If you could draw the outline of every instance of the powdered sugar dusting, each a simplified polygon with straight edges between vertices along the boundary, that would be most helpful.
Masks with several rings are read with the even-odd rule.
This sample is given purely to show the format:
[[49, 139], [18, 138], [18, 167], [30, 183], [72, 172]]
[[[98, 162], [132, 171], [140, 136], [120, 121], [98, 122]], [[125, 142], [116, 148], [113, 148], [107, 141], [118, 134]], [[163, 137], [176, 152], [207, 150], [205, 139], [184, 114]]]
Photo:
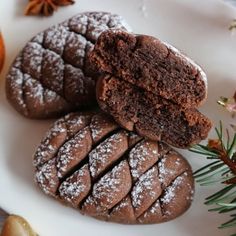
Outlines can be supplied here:
[[93, 117], [91, 121], [90, 126], [92, 136], [94, 143], [96, 143], [107, 134], [112, 131], [116, 129], [118, 126], [115, 122], [110, 119], [110, 118], [103, 114], [98, 114], [94, 116]]
[[188, 183], [188, 186], [190, 190], [191, 188], [190, 195], [191, 196], [186, 196], [186, 200], [187, 200], [190, 201], [188, 200], [192, 201], [194, 197], [194, 190], [193, 190], [191, 185]]
[[145, 217], [143, 218], [146, 218], [150, 216], [151, 215], [159, 214], [157, 213], [160, 212], [160, 208], [161, 208], [159, 200], [157, 200], [151, 207], [151, 208], [146, 211], [143, 216]]
[[102, 129], [101, 124], [105, 123], [105, 122], [104, 118], [103, 120], [98, 119], [97, 115], [96, 117], [94, 117], [90, 125], [91, 130], [92, 134], [92, 137], [95, 142], [98, 139], [102, 133]]
[[36, 182], [37, 182], [45, 193], [49, 195], [53, 195], [54, 196], [58, 183], [58, 180], [56, 176], [55, 159], [55, 158], [51, 160], [41, 166], [37, 171], [36, 169], [35, 178]]
[[59, 188], [60, 196], [68, 202], [74, 203], [72, 202], [84, 194], [83, 193], [86, 188], [87, 183], [85, 183], [83, 178], [82, 178], [85, 174], [86, 169], [87, 165], [86, 165], [82, 167], [82, 168], [75, 172], [67, 179], [63, 182]]
[[45, 35], [44, 38], [44, 46], [48, 47], [51, 50], [56, 52], [57, 54], [62, 55], [65, 43], [66, 43], [66, 39], [68, 36], [68, 28], [63, 25], [61, 25], [59, 24], [52, 27], [47, 30]]
[[[171, 168], [176, 165], [182, 166], [181, 155], [176, 156], [176, 152], [168, 151], [158, 163], [159, 154], [158, 147], [158, 143], [146, 140], [140, 141], [133, 149], [145, 159], [141, 159], [141, 166], [147, 171], [132, 182], [131, 175], [131, 170], [127, 155], [122, 152], [117, 156], [122, 158], [117, 165], [116, 161], [109, 163], [110, 160], [102, 157], [103, 163], [98, 163], [105, 166], [100, 174], [100, 166], [92, 166], [98, 174], [93, 180], [90, 170], [90, 161], [87, 155], [92, 146], [91, 131], [90, 123], [96, 115], [91, 114], [87, 116], [80, 113], [72, 113], [57, 121], [54, 125], [45, 138], [39, 154], [43, 160], [36, 168], [35, 174], [35, 178], [39, 186], [45, 193], [61, 199], [63, 201], [76, 208], [82, 203], [82, 212], [94, 216], [103, 215], [107, 219], [112, 219], [112, 216], [123, 218], [128, 211], [127, 222], [147, 223], [154, 222], [159, 222], [168, 219], [168, 215], [174, 214], [176, 204], [180, 204], [180, 210], [184, 210], [181, 204], [184, 199], [188, 205], [193, 197], [193, 189], [191, 176], [191, 171], [188, 169], [181, 170], [180, 175], [167, 187], [160, 183], [168, 178], [169, 171], [167, 167]], [[118, 152], [113, 149], [117, 142], [122, 142], [122, 148], [124, 139], [130, 138], [127, 131], [118, 131], [112, 135], [99, 145], [105, 151], [97, 150], [97, 154], [100, 152], [105, 155], [110, 155], [112, 159]], [[68, 121], [70, 121], [70, 125], [79, 124], [85, 127], [72, 136], [68, 136]], [[148, 161], [149, 165], [144, 162], [151, 154], [158, 158], [152, 162]], [[58, 142], [58, 135], [65, 134], [62, 139], [62, 143]], [[95, 155], [95, 160], [98, 161], [101, 157]], [[133, 161], [137, 158], [133, 153]], [[69, 177], [63, 178], [67, 172]], [[103, 119], [98, 119], [103, 123]]]
[[59, 100], [60, 98], [61, 100], [61, 98], [57, 93], [53, 91], [48, 89], [44, 89], [44, 100], [46, 104], [50, 104]]
[[[67, 60], [71, 62], [72, 65], [78, 68], [83, 68], [85, 64], [84, 65], [85, 60], [84, 59], [86, 55], [86, 50], [87, 40], [84, 36], [76, 34], [77, 33], [71, 32], [68, 35], [67, 39], [67, 43], [64, 50], [64, 57], [68, 59]], [[71, 53], [72, 52], [74, 53]]]
[[25, 89], [25, 95], [28, 99], [32, 99], [37, 101], [38, 102], [34, 104], [36, 110], [39, 102], [40, 105], [44, 104], [44, 89], [40, 83], [37, 80], [33, 79], [28, 75], [26, 76], [25, 77], [25, 81], [23, 89]]
[[[13, 64], [13, 69], [12, 67], [13, 71], [15, 69], [19, 69], [20, 70], [21, 69], [22, 61], [22, 53], [19, 53], [21, 54], [17, 57], [16, 58]], [[18, 79], [17, 77], [16, 79]]]
[[88, 18], [89, 16], [86, 14], [79, 14], [73, 17], [69, 20], [69, 25], [68, 23], [70, 30], [71, 28], [74, 32], [79, 33], [83, 35], [85, 35], [87, 30]]
[[137, 208], [141, 206], [143, 199], [144, 194], [148, 192], [150, 198], [154, 198], [156, 194], [155, 195], [155, 190], [153, 190], [153, 182], [155, 177], [157, 177], [153, 174], [156, 172], [156, 167], [153, 167], [149, 170], [139, 178], [139, 180], [135, 185], [131, 193], [132, 200], [132, 204], [134, 208]]
[[158, 210], [159, 208], [160, 210], [160, 204], [159, 200], [155, 202], [152, 206], [150, 210], [150, 213], [155, 214]]
[[[94, 104], [95, 100], [87, 95], [91, 93], [95, 83], [93, 79], [87, 76], [88, 67], [86, 61], [87, 55], [92, 48], [98, 37], [103, 31], [113, 27], [125, 29], [127, 23], [123, 26], [123, 19], [117, 15], [101, 12], [89, 12], [80, 14], [60, 24], [51, 27], [45, 31], [40, 33], [34, 37], [26, 45], [16, 59], [7, 77], [7, 84], [11, 94], [9, 98], [17, 109], [26, 116], [38, 118], [50, 116], [61, 113], [82, 105], [80, 100]], [[26, 91], [28, 100], [26, 104], [24, 100], [25, 86], [22, 88], [23, 80], [26, 73], [39, 82], [36, 87], [36, 82], [32, 83], [32, 91]], [[76, 72], [66, 74], [66, 67], [73, 66], [77, 68]], [[72, 82], [67, 85], [68, 80], [75, 81], [76, 86], [72, 86]], [[37, 103], [37, 113], [34, 113], [34, 107], [34, 103]], [[78, 80], [82, 83], [77, 84]], [[92, 38], [93, 42], [89, 42]], [[78, 77], [78, 70], [80, 73]], [[69, 92], [65, 93], [68, 89]]]
[[171, 185], [166, 188], [164, 194], [162, 198], [160, 199], [162, 203], [167, 204], [171, 202], [174, 198], [176, 194], [177, 193], [175, 193], [178, 188], [180, 188], [180, 187], [184, 180], [184, 177], [182, 176], [178, 176], [173, 182]]
[[[44, 163], [46, 161], [53, 157], [53, 156], [57, 151], [62, 143], [66, 140], [67, 136], [67, 131], [63, 122], [63, 119], [61, 119], [56, 122], [55, 123], [52, 128], [48, 131], [45, 137], [38, 148], [37, 149], [35, 154], [34, 157], [33, 165], [36, 166], [37, 166]], [[60, 138], [60, 142], [56, 143], [52, 142], [55, 138], [56, 139], [59, 141], [59, 136]]]
[[44, 82], [46, 79], [48, 86], [50, 86], [50, 89], [59, 93], [61, 93], [63, 89], [63, 83], [64, 69], [65, 65], [62, 59], [59, 55], [54, 52], [47, 49], [46, 48], [46, 52], [44, 56], [44, 63], [41, 70], [46, 71], [46, 73], [43, 73], [43, 78]]
[[62, 178], [64, 174], [68, 171], [68, 168], [70, 168], [71, 163], [76, 161], [82, 161], [80, 160], [75, 160], [78, 158], [75, 154], [75, 150], [77, 151], [83, 148], [83, 140], [88, 134], [88, 129], [83, 129], [77, 133], [75, 137], [71, 139], [67, 142], [60, 148], [58, 152], [58, 156], [57, 160], [58, 162], [57, 166], [58, 170], [58, 177], [61, 178]]
[[[28, 113], [26, 107], [26, 105], [23, 99], [23, 92], [22, 88], [24, 83], [24, 75], [21, 71], [20, 69], [16, 68], [13, 67], [7, 77], [7, 81], [11, 87], [12, 91], [11, 91], [13, 95], [14, 99], [14, 103], [15, 103], [19, 104], [22, 110], [23, 114], [27, 115]], [[16, 63], [18, 63], [17, 61]]]
[[111, 17], [109, 22], [108, 23], [108, 27], [111, 28], [119, 28], [125, 30], [129, 31], [127, 32], [132, 32], [132, 29], [125, 19], [121, 16], [117, 15], [113, 15], [113, 17]]
[[34, 42], [38, 43], [39, 44], [43, 43], [43, 41], [44, 33], [42, 32], [38, 34], [34, 37], [33, 37], [31, 41]]
[[68, 129], [69, 136], [72, 136], [81, 129], [85, 127], [87, 125], [87, 121], [90, 120], [90, 116], [82, 115], [74, 115], [74, 116], [70, 114], [68, 117], [68, 114], [65, 118], [67, 126], [67, 131]]
[[[78, 97], [78, 99], [77, 103], [81, 102], [79, 99], [78, 94], [85, 95], [89, 94], [91, 86], [95, 86], [95, 81], [92, 79], [94, 78], [86, 77], [82, 69], [74, 67], [75, 66], [70, 65], [66, 65], [65, 67], [65, 71], [66, 77], [67, 78], [65, 84], [66, 82], [67, 87], [72, 90], [74, 95], [77, 97]], [[79, 63], [79, 59], [83, 61], [80, 63], [84, 63], [84, 58], [75, 58], [72, 60], [76, 62], [73, 63]], [[71, 93], [71, 91], [70, 90], [66, 93]], [[90, 86], [87, 85], [91, 84], [90, 85]]]
[[[150, 148], [150, 144], [148, 141], [144, 140], [139, 143], [130, 151], [129, 155], [129, 159], [128, 159], [130, 167], [131, 167], [131, 173], [133, 177], [134, 178], [138, 178], [142, 173], [142, 167], [144, 162], [149, 160], [149, 159], [153, 158], [153, 153], [154, 155], [158, 154], [156, 149], [153, 150], [151, 146]], [[156, 160], [158, 159], [158, 156], [155, 157], [157, 157]]]
[[181, 161], [180, 158], [177, 158], [175, 162], [175, 163], [178, 167], [181, 163], [179, 162]]
[[90, 170], [92, 177], [96, 177], [103, 169], [105, 165], [109, 162], [109, 159], [120, 145], [118, 144], [122, 142], [123, 142], [122, 133], [116, 133], [97, 146], [95, 149], [90, 152], [89, 156], [89, 160]]
[[165, 164], [167, 160], [167, 159], [168, 158], [164, 157], [158, 162], [159, 174], [159, 179], [161, 183], [164, 183], [165, 181], [166, 176], [169, 175], [173, 175], [175, 172], [172, 170], [166, 167]]
[[125, 165], [126, 165], [126, 161], [122, 161], [109, 172], [102, 177], [99, 181], [99, 182], [94, 185], [93, 189], [92, 194], [95, 199], [105, 199], [105, 201], [101, 201], [101, 206], [107, 207], [106, 206], [107, 204], [112, 203], [113, 200], [120, 191], [119, 185], [120, 185], [122, 180], [121, 177], [123, 173]]
[[31, 76], [38, 80], [40, 79], [41, 68], [43, 57], [44, 50], [40, 44], [33, 42], [29, 42], [26, 46], [23, 52], [22, 57], [22, 66], [24, 70], [24, 73], [28, 73]]
[[128, 198], [126, 198], [122, 200], [114, 209], [116, 211], [126, 208], [128, 205], [129, 207], [129, 202]]

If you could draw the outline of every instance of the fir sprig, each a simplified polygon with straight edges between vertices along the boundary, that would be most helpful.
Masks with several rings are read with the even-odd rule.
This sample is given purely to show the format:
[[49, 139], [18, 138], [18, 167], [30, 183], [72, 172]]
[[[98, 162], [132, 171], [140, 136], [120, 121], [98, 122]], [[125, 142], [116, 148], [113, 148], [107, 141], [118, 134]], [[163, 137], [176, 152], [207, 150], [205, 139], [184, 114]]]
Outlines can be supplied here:
[[[236, 149], [236, 132], [231, 140], [231, 138], [227, 129], [224, 136], [223, 131], [223, 126], [221, 121], [219, 127], [215, 129], [217, 135], [217, 139], [213, 140], [209, 140], [206, 146], [200, 144], [195, 146], [190, 149], [192, 152], [206, 156], [206, 158], [212, 160], [212, 162], [196, 171], [194, 175], [196, 182], [203, 186], [211, 185], [215, 183], [220, 183], [223, 185], [222, 189], [210, 196], [206, 198], [205, 204], [213, 207], [208, 211], [215, 211], [219, 213], [231, 213], [231, 219], [227, 222], [222, 224], [219, 228], [236, 227]], [[236, 236], [235, 234], [231, 236]]]

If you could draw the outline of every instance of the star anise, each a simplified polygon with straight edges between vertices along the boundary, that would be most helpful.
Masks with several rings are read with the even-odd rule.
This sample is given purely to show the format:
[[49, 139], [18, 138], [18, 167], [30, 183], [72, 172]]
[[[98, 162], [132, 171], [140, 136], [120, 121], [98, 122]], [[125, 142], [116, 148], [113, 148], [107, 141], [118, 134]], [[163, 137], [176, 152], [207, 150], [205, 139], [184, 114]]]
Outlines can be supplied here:
[[53, 12], [57, 10], [58, 8], [58, 6], [65, 6], [70, 5], [74, 3], [74, 0], [29, 0], [29, 2], [25, 10], [25, 15], [40, 15], [49, 16], [53, 14]]

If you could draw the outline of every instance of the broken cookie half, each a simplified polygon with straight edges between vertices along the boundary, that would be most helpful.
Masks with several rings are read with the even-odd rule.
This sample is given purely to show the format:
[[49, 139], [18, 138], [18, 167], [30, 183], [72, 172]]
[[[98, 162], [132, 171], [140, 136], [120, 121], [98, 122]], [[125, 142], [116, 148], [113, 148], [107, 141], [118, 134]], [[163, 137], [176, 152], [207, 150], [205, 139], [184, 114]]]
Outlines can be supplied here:
[[135, 130], [142, 136], [155, 140], [161, 140], [176, 147], [185, 148], [197, 143], [206, 138], [211, 127], [211, 121], [195, 109], [203, 103], [207, 95], [207, 87], [206, 76], [202, 69], [190, 59], [171, 46], [151, 36], [139, 35], [132, 34], [119, 30], [110, 30], [101, 34], [93, 50], [90, 55], [90, 61], [102, 74], [97, 84], [97, 100], [103, 110], [112, 115], [121, 126], [131, 131]]

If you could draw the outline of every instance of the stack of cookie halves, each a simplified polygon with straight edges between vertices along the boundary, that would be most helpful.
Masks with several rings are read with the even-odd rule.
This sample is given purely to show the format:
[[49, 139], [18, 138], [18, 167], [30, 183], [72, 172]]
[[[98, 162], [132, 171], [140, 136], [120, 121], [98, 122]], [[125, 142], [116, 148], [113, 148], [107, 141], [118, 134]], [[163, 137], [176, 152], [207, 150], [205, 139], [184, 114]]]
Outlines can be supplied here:
[[53, 26], [31, 39], [22, 50], [13, 63], [6, 79], [6, 92], [8, 100], [17, 111], [28, 118], [41, 119], [54, 118], [66, 115], [54, 123], [45, 136], [35, 152], [33, 161], [36, 183], [47, 194], [65, 204], [77, 209], [82, 213], [102, 220], [128, 224], [145, 224], [158, 223], [171, 220], [185, 212], [191, 204], [194, 192], [194, 182], [190, 165], [179, 153], [170, 147], [187, 148], [206, 138], [211, 127], [211, 121], [197, 110], [207, 97], [207, 79], [202, 69], [172, 46], [150, 36], [132, 34], [128, 25], [120, 15], [102, 12], [87, 12], [79, 14], [60, 24]]

